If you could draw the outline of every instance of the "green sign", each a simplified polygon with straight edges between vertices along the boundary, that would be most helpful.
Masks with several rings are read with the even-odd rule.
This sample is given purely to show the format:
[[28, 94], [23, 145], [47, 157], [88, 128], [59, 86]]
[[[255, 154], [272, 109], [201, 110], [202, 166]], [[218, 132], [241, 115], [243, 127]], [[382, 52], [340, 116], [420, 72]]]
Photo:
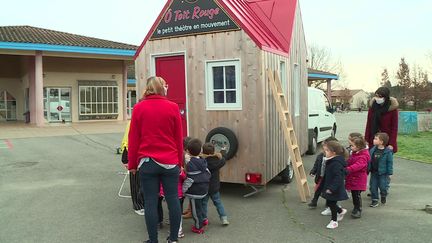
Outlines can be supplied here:
[[150, 40], [181, 36], [201, 34], [206, 33], [227, 31], [240, 29], [237, 25], [224, 11], [214, 0], [173, 0], [171, 4], [163, 15], [158, 25], [150, 39]]

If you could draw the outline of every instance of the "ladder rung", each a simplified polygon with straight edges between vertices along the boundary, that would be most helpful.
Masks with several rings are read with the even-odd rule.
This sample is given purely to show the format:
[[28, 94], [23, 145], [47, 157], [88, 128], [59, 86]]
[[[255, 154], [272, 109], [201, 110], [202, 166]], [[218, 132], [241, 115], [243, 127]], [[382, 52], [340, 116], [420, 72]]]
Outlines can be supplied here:
[[307, 183], [307, 179], [306, 178], [302, 178], [301, 181], [301, 185], [303, 185]]
[[298, 149], [299, 148], [297, 144], [295, 145], [293, 145], [291, 146], [292, 150]]
[[284, 95], [284, 93], [278, 93], [277, 92], [278, 96], [283, 97]]
[[298, 169], [300, 167], [304, 165], [303, 164], [302, 162], [297, 162], [296, 165]]

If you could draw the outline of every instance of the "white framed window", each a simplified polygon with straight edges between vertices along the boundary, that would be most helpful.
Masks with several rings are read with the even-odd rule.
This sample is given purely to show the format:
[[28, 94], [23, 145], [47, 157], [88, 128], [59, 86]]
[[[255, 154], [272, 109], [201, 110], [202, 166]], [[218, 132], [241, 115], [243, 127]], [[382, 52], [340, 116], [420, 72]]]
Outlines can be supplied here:
[[16, 114], [17, 110], [16, 103], [16, 98], [6, 90], [0, 90], [0, 121], [7, 121], [16, 120]]
[[282, 89], [284, 93], [286, 100], [288, 97], [288, 88], [287, 75], [286, 62], [284, 61], [280, 61], [279, 73]]
[[301, 87], [300, 68], [298, 64], [294, 64], [293, 71], [293, 76], [294, 94], [294, 115], [296, 116], [300, 116], [300, 99]]
[[241, 69], [240, 60], [224, 60], [222, 61], [210, 61], [206, 62], [206, 86], [207, 92], [206, 96], [207, 100], [207, 110], [242, 110], [241, 73]]
[[[79, 85], [79, 111], [80, 119], [112, 119], [117, 116], [119, 112], [118, 101], [118, 87], [114, 86], [91, 86]], [[89, 118], [84, 118], [87, 116]]]
[[127, 95], [127, 106], [126, 106], [128, 118], [130, 119], [131, 117], [134, 105], [137, 103], [137, 99], [136, 92], [135, 90], [128, 90]]

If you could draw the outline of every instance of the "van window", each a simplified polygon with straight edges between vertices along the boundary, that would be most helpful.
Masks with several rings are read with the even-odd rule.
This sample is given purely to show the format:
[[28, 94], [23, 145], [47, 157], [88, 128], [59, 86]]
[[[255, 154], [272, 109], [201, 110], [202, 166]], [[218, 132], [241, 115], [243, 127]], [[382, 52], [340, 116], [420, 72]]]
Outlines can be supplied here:
[[327, 111], [330, 111], [331, 107], [331, 105], [327, 96], [327, 95], [324, 94], [324, 98], [325, 108]]

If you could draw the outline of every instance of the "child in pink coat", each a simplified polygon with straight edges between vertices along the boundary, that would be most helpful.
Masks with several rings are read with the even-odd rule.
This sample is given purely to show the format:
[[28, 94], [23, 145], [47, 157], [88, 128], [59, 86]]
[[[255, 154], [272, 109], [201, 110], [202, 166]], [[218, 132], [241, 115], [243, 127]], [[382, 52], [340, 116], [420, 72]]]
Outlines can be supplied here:
[[[181, 212], [182, 211], [183, 211], [184, 194], [182, 188], [183, 182], [184, 182], [186, 178], [186, 174], [183, 167], [181, 167], [180, 170], [179, 180], [178, 187], [178, 197], [180, 201]], [[162, 202], [164, 197], [164, 193], [163, 188], [161, 183], [160, 185], [160, 190], [158, 206], [159, 225], [161, 229], [163, 225], [163, 215]], [[181, 218], [180, 225], [178, 235], [179, 238], [183, 238], [184, 234], [182, 230], [182, 220]]]
[[360, 218], [361, 216], [362, 207], [361, 192], [367, 190], [367, 175], [368, 161], [370, 160], [370, 156], [369, 152], [367, 148], [367, 144], [364, 137], [354, 137], [348, 140], [351, 146], [352, 152], [347, 162], [346, 173], [347, 173], [346, 177], [345, 188], [349, 191], [351, 191], [353, 202], [354, 208], [351, 214], [352, 218]]

